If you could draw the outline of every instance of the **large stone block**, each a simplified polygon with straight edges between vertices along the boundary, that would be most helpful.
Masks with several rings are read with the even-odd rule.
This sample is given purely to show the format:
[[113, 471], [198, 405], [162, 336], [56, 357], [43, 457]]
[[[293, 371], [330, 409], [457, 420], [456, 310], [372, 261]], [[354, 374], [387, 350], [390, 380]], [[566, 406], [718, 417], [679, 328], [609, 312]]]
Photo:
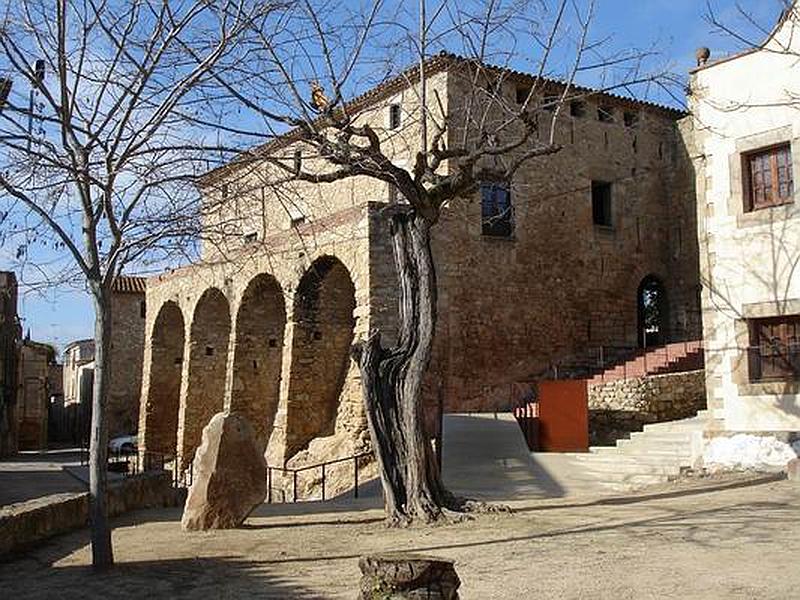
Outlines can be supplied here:
[[193, 482], [189, 491], [182, 519], [183, 530], [225, 529], [239, 527], [254, 508], [265, 500], [267, 492], [266, 463], [257, 441], [254, 429], [244, 417], [235, 413], [217, 413], [203, 430], [201, 446], [197, 450], [193, 465]]

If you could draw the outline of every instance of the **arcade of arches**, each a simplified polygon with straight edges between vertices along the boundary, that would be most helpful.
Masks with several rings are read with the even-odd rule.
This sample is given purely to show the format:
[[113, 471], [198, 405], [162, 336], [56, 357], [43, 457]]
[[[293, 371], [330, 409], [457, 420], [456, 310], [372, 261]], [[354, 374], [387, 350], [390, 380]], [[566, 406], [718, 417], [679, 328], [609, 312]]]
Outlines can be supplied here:
[[163, 302], [152, 325], [145, 351], [145, 371], [140, 428], [140, 451], [176, 456], [181, 469], [187, 470], [201, 441], [203, 429], [215, 413], [228, 409], [245, 415], [254, 427], [259, 444], [265, 450], [271, 437], [278, 436], [284, 461], [308, 446], [313, 439], [332, 435], [350, 363], [349, 354], [355, 328], [356, 288], [348, 269], [338, 258], [323, 255], [311, 264], [299, 279], [292, 297], [275, 276], [263, 272], [249, 278], [240, 293], [228, 286], [209, 286], [181, 307], [174, 299]]

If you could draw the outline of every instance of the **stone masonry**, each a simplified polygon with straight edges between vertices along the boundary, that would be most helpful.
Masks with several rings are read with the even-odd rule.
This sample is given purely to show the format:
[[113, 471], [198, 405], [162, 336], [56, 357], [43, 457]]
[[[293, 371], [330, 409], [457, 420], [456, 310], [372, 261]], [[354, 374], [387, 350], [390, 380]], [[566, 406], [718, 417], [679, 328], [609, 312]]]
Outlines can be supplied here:
[[677, 420], [692, 417], [706, 407], [705, 373], [701, 370], [682, 373], [674, 373], [619, 380], [606, 383], [589, 385], [588, 396], [590, 445], [612, 445], [619, 439], [625, 438], [632, 432], [641, 431], [646, 424]]
[[[209, 174], [202, 183], [207, 204], [202, 262], [148, 279], [140, 434], [144, 448], [177, 454], [183, 466], [188, 466], [208, 418], [223, 407], [247, 414], [266, 449], [270, 465], [286, 464], [295, 455], [310, 463], [365, 449], [368, 439], [357, 366], [349, 358], [350, 344], [378, 328], [388, 344], [396, 331], [397, 287], [384, 208], [394, 200], [388, 184], [357, 178], [321, 185], [300, 184], [277, 193], [262, 182], [269, 167], [232, 164]], [[450, 205], [435, 230], [433, 245], [439, 284], [439, 313], [432, 367], [424, 390], [432, 423], [440, 398], [446, 411], [509, 409], [511, 386], [586, 348], [637, 343], [637, 289], [647, 275], [662, 280], [670, 304], [668, 328], [690, 338], [699, 338], [697, 259], [693, 178], [677, 126], [681, 114], [670, 109], [587, 91], [581, 111], [566, 115], [558, 133], [559, 153], [529, 163], [511, 184], [514, 234], [504, 239], [483, 236], [480, 197]], [[386, 83], [355, 100], [398, 164], [410, 164], [418, 134], [411, 74]], [[441, 100], [440, 109], [458, 114], [469, 66], [451, 57], [435, 57], [428, 67], [428, 86]], [[612, 183], [610, 226], [592, 224], [592, 181]], [[400, 104], [404, 122], [399, 132], [387, 131], [387, 112], [390, 104]], [[502, 84], [510, 97], [531, 79], [514, 72]], [[287, 139], [280, 151], [302, 158], [304, 147]], [[615, 113], [611, 122], [597, 118], [601, 106]], [[449, 135], [459, 135], [457, 118]]]

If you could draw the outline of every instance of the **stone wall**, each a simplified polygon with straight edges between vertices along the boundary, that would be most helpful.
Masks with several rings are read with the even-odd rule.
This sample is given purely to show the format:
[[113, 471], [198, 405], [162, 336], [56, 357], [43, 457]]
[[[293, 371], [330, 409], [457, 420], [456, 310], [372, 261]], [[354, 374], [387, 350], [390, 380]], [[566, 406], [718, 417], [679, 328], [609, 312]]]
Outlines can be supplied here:
[[[0, 508], [0, 560], [14, 556], [18, 552], [52, 536], [86, 526], [88, 518], [89, 493], [61, 493]], [[178, 491], [173, 488], [169, 474], [155, 474], [150, 473], [130, 477], [109, 486], [108, 497], [109, 516], [114, 516], [136, 509], [177, 506], [179, 502]]]
[[[483, 236], [480, 196], [450, 205], [434, 231], [434, 250], [439, 276], [439, 320], [433, 370], [441, 381], [430, 381], [430, 402], [442, 384], [447, 411], [507, 409], [511, 384], [532, 379], [551, 365], [605, 345], [638, 346], [638, 288], [645, 277], [655, 275], [664, 285], [669, 306], [667, 327], [677, 335], [697, 339], [701, 336], [699, 306], [692, 167], [679, 140], [675, 111], [590, 96], [584, 99], [584, 113], [574, 117], [566, 110], [556, 128], [556, 143], [563, 145], [558, 153], [536, 159], [519, 171], [511, 185], [514, 231], [509, 239]], [[611, 226], [598, 226], [592, 220], [592, 181], [611, 183]], [[469, 98], [465, 78], [452, 73], [448, 83], [453, 114], [460, 115], [460, 98]], [[601, 104], [614, 109], [614, 122], [602, 122], [596, 117]], [[636, 121], [629, 125], [623, 118], [624, 112], [635, 112]], [[549, 123], [540, 114], [540, 131], [549, 132]], [[461, 135], [456, 121], [451, 127], [451, 136]]]
[[589, 385], [588, 392], [590, 445], [612, 445], [619, 439], [625, 438], [632, 432], [641, 431], [645, 424], [669, 421], [692, 417], [706, 407], [705, 371], [696, 371], [635, 378]]

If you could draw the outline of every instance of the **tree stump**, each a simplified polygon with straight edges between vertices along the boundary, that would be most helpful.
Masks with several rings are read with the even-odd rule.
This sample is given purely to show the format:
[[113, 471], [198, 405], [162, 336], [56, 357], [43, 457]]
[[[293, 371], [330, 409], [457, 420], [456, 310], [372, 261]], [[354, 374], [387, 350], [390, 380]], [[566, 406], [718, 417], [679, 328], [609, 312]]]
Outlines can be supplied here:
[[363, 556], [358, 562], [362, 573], [359, 600], [458, 600], [458, 591], [460, 580], [454, 568], [454, 561], [435, 557], [411, 554], [393, 553]]

